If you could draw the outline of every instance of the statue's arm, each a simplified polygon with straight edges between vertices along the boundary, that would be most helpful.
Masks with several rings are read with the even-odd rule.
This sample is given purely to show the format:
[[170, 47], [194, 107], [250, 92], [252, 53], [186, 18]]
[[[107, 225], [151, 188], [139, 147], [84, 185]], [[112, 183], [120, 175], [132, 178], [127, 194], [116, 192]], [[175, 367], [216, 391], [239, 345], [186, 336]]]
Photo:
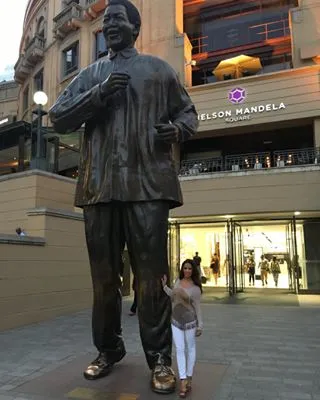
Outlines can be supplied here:
[[59, 97], [56, 102], [49, 111], [49, 115], [53, 124], [55, 131], [62, 134], [72, 132], [80, 128], [82, 124], [92, 119], [97, 112], [103, 107], [105, 107], [105, 102], [101, 96], [101, 89], [99, 84], [95, 85], [89, 85], [92, 81], [92, 77], [88, 76], [88, 70], [83, 70], [73, 80]]
[[169, 80], [168, 100], [169, 114], [170, 121], [178, 127], [180, 131], [179, 140], [180, 142], [184, 142], [197, 133], [198, 125], [198, 116], [194, 104], [193, 104], [189, 95], [184, 87], [181, 83], [176, 73], [172, 70], [170, 79]]

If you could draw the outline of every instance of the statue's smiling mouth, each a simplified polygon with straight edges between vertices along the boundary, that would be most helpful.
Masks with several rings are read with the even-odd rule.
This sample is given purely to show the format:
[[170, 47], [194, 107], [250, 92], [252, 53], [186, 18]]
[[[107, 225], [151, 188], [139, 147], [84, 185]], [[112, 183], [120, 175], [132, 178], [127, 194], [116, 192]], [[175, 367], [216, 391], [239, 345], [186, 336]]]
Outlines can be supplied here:
[[109, 29], [107, 33], [108, 38], [111, 40], [115, 40], [120, 38], [120, 32], [117, 30], [113, 29]]

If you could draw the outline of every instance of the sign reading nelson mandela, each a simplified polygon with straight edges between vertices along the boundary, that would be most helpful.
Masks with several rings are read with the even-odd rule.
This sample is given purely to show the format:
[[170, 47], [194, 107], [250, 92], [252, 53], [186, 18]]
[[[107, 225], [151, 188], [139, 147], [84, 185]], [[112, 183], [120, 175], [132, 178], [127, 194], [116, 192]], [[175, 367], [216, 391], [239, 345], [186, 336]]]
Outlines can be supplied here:
[[228, 96], [228, 100], [234, 107], [229, 109], [212, 112], [211, 114], [207, 113], [198, 114], [199, 121], [204, 121], [220, 119], [224, 119], [228, 123], [232, 123], [241, 121], [250, 120], [255, 114], [259, 114], [267, 112], [274, 112], [286, 109], [286, 106], [283, 102], [279, 103], [268, 103], [255, 105], [246, 107], [241, 105], [247, 98], [247, 92], [245, 88], [237, 87], [229, 91]]

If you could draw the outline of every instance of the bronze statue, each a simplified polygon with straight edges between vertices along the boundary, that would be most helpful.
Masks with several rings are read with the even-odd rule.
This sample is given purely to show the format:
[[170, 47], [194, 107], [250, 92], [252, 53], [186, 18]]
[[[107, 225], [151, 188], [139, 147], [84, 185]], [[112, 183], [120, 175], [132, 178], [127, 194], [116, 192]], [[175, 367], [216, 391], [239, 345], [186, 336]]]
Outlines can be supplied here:
[[164, 61], [150, 55], [139, 54], [134, 46], [140, 30], [141, 18], [138, 9], [128, 0], [110, 0], [104, 15], [103, 30], [109, 52], [108, 56], [99, 60], [81, 71], [65, 90], [49, 112], [56, 132], [65, 133], [75, 131], [85, 122], [84, 139], [81, 154], [75, 204], [84, 209], [85, 231], [90, 262], [94, 297], [92, 320], [93, 340], [99, 354], [83, 373], [86, 379], [97, 379], [108, 374], [114, 364], [120, 361], [126, 353], [122, 337], [121, 322], [121, 276], [123, 271], [122, 254], [126, 243], [137, 284], [138, 310], [141, 340], [148, 364], [152, 372], [152, 389], [159, 393], [169, 393], [175, 390], [175, 375], [171, 368], [171, 357], [172, 337], [170, 323], [171, 306], [170, 300], [162, 290], [161, 277], [168, 274], [167, 237], [169, 209], [182, 205], [182, 195], [171, 152], [172, 144], [186, 140], [196, 132], [198, 121], [195, 108], [173, 69]]

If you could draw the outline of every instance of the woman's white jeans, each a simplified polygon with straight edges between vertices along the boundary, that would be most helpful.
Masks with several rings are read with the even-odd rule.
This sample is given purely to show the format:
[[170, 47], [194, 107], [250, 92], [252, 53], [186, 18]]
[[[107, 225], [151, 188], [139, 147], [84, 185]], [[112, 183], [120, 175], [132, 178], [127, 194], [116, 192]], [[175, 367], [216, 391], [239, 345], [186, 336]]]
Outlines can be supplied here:
[[174, 343], [176, 348], [176, 352], [177, 362], [179, 374], [180, 379], [185, 379], [193, 376], [193, 371], [196, 359], [196, 328], [183, 331], [172, 324], [172, 330]]

